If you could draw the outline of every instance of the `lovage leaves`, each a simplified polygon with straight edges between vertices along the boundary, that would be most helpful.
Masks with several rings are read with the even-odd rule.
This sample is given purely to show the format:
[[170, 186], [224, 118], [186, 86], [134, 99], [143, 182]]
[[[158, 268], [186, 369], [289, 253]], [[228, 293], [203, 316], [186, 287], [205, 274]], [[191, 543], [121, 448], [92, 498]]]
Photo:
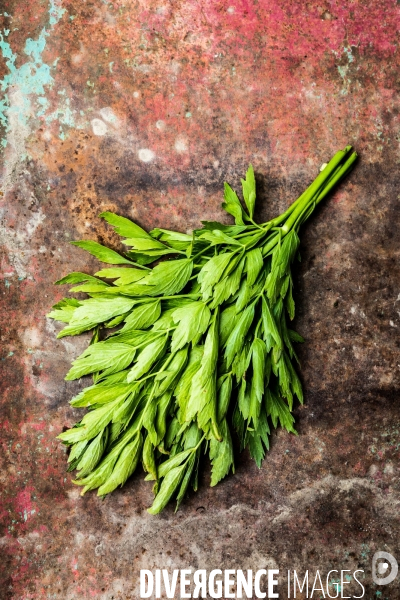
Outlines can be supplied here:
[[[333, 184], [351, 168], [356, 156], [348, 147], [336, 155], [302, 196], [279, 217], [260, 225], [253, 223], [257, 188], [251, 164], [242, 182], [244, 206], [231, 186], [225, 183], [223, 208], [235, 218], [235, 224], [228, 225], [204, 220], [202, 228], [186, 234], [158, 228], [149, 233], [128, 219], [108, 211], [101, 215], [130, 249], [124, 256], [94, 241], [87, 240], [73, 243], [109, 265], [92, 275], [74, 271], [58, 281], [59, 285], [73, 284], [71, 292], [80, 294], [79, 299], [65, 298], [54, 305], [49, 317], [65, 325], [58, 337], [93, 331], [88, 347], [74, 362], [66, 377], [67, 381], [91, 375], [93, 381], [71, 400], [72, 407], [88, 409], [82, 419], [58, 437], [70, 447], [68, 469], [77, 471], [76, 484], [83, 487], [82, 493], [97, 488], [101, 497], [123, 485], [141, 463], [147, 474], [146, 479], [153, 481], [155, 498], [149, 512], [157, 515], [173, 497], [178, 508], [190, 487], [196, 492], [202, 455], [208, 453], [211, 463], [211, 487], [234, 470], [233, 429], [238, 437], [241, 448], [247, 447], [259, 467], [268, 449], [271, 428], [280, 427], [295, 434], [292, 406], [295, 398], [303, 402], [302, 386], [295, 368], [296, 355], [294, 344], [304, 339], [287, 325], [296, 315], [291, 269], [299, 247], [299, 228]], [[144, 266], [163, 257], [162, 261], [149, 268]]]

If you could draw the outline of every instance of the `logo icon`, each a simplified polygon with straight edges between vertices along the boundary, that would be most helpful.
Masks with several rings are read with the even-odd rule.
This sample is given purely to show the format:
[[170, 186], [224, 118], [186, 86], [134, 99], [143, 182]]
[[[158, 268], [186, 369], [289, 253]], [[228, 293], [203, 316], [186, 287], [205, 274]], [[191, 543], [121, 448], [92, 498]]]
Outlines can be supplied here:
[[380, 551], [374, 554], [372, 561], [372, 577], [375, 584], [382, 585], [386, 585], [392, 582], [396, 577], [398, 573], [398, 564], [395, 558], [390, 554], [386, 552]]

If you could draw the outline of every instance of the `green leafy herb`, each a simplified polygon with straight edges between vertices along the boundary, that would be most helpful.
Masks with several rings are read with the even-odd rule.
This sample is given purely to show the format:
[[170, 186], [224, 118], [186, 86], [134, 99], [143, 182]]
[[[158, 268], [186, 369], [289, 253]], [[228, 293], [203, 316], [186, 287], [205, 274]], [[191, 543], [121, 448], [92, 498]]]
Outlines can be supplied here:
[[[294, 365], [297, 359], [294, 344], [305, 340], [287, 325], [296, 316], [291, 269], [298, 252], [300, 227], [327, 194], [350, 170], [357, 157], [349, 145], [334, 156], [309, 187], [283, 214], [261, 225], [254, 222], [256, 184], [254, 169], [250, 166], [242, 183], [244, 206], [231, 186], [225, 184], [223, 208], [235, 218], [235, 226], [203, 221], [203, 227], [189, 235], [158, 228], [148, 233], [130, 220], [110, 212], [101, 215], [130, 248], [124, 256], [93, 241], [73, 242], [105, 263], [122, 266], [100, 269], [95, 276], [74, 272], [59, 280], [58, 285], [73, 284], [72, 292], [87, 293], [87, 299], [65, 298], [56, 304], [48, 316], [66, 325], [57, 336], [76, 335], [92, 329], [92, 339], [88, 347], [74, 362], [66, 377], [67, 381], [91, 375], [94, 381], [71, 400], [72, 407], [89, 409], [79, 423], [58, 436], [70, 449], [68, 469], [77, 471], [76, 485], [83, 485], [83, 493], [96, 488], [102, 497], [125, 483], [141, 462], [147, 474], [146, 479], [154, 481], [155, 499], [149, 513], [158, 514], [173, 497], [179, 507], [190, 486], [197, 491], [200, 456], [208, 452], [212, 467], [211, 486], [215, 485], [234, 468], [234, 430], [242, 448], [247, 447], [259, 467], [269, 447], [270, 430], [279, 426], [295, 434], [292, 406], [295, 400], [303, 402], [302, 386]], [[168, 257], [152, 268], [144, 266], [162, 257]]]

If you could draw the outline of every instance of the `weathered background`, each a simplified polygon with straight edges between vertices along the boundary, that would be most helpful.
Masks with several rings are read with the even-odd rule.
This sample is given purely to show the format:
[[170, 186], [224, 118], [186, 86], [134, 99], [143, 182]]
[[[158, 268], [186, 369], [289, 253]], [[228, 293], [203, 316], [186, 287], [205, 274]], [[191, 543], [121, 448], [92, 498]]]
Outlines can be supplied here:
[[[399, 413], [399, 329], [400, 325], [399, 222], [399, 157], [398, 50], [399, 8], [394, 0], [312, 0], [306, 3], [293, 0], [1, 0], [2, 49], [0, 119], [4, 165], [1, 203], [1, 404], [2, 418], [1, 441], [1, 599], [138, 599], [137, 577], [140, 568], [296, 568], [300, 570], [365, 569], [366, 598], [400, 598], [399, 582], [380, 589], [371, 581], [371, 557], [379, 549], [400, 556]], [[256, 169], [259, 194], [259, 216], [266, 217], [284, 208], [315, 176], [320, 165], [348, 142], [354, 145], [362, 157], [355, 171], [302, 230], [302, 261], [297, 274], [297, 328], [308, 341], [300, 350], [307, 403], [296, 411], [299, 437], [279, 432], [260, 471], [245, 453], [237, 459], [237, 473], [211, 491], [207, 467], [198, 493], [190, 497], [175, 516], [171, 507], [159, 518], [145, 513], [153, 495], [139, 473], [125, 488], [101, 502], [92, 492], [82, 499], [65, 471], [66, 453], [54, 436], [83, 413], [69, 409], [68, 400], [79, 385], [62, 381], [70, 362], [84, 347], [88, 339], [55, 339], [56, 328], [44, 315], [65, 292], [51, 283], [71, 270], [90, 270], [98, 266], [68, 240], [88, 238], [117, 243], [97, 214], [108, 208], [136, 220], [145, 227], [162, 226], [185, 231], [199, 225], [200, 219], [221, 219], [221, 190], [225, 178], [236, 187], [250, 160]]]

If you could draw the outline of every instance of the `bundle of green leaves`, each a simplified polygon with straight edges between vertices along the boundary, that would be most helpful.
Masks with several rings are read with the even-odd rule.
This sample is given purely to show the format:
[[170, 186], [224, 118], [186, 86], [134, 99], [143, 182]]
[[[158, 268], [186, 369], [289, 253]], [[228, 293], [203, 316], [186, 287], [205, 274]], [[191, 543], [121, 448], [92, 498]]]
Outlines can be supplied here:
[[[235, 218], [235, 226], [208, 221], [190, 235], [157, 228], [148, 233], [130, 220], [109, 212], [101, 215], [115, 230], [129, 249], [124, 256], [93, 241], [72, 242], [112, 267], [103, 268], [93, 276], [74, 271], [56, 284], [74, 284], [70, 292], [85, 292], [87, 299], [65, 298], [55, 305], [48, 316], [67, 324], [57, 337], [75, 335], [91, 330], [93, 334], [90, 345], [74, 362], [65, 379], [70, 381], [92, 374], [93, 382], [70, 401], [72, 406], [89, 409], [80, 422], [58, 436], [70, 449], [69, 470], [77, 470], [76, 484], [84, 486], [82, 493], [95, 488], [102, 497], [125, 483], [141, 462], [147, 474], [146, 480], [153, 480], [155, 499], [149, 512], [156, 515], [174, 496], [178, 507], [190, 485], [197, 490], [200, 456], [208, 452], [211, 462], [211, 487], [235, 469], [231, 431], [236, 431], [242, 448], [247, 447], [259, 467], [268, 448], [271, 428], [282, 427], [295, 434], [292, 412], [294, 397], [303, 402], [302, 387], [294, 365], [297, 358], [293, 344], [303, 340], [289, 325], [295, 314], [291, 265], [298, 255], [300, 227], [317, 205], [352, 167], [357, 154], [348, 146], [333, 157], [303, 194], [281, 215], [263, 224], [256, 224], [253, 219], [256, 196], [255, 174], [250, 166], [242, 183], [244, 207], [230, 185], [226, 184], [223, 208]], [[159, 261], [152, 269], [146, 265]]]

